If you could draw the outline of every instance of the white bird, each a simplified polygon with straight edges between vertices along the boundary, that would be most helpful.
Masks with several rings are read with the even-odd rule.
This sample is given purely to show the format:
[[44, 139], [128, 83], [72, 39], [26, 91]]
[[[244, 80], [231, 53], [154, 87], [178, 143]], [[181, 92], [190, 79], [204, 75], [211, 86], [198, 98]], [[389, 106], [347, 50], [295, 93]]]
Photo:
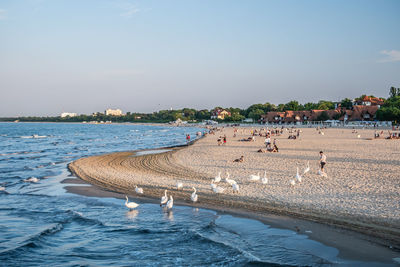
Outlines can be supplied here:
[[176, 186], [178, 190], [182, 190], [183, 188], [183, 183], [182, 182], [178, 182], [176, 185]]
[[4, 187], [0, 186], [0, 191], [5, 191], [7, 189]]
[[221, 181], [221, 172], [218, 173], [218, 174], [213, 180], [214, 183], [217, 183]]
[[173, 208], [173, 199], [172, 195], [170, 195], [170, 199], [168, 201], [166, 205], [167, 209], [169, 209], [169, 210]]
[[164, 196], [161, 197], [160, 206], [161, 206], [167, 203], [168, 199], [167, 192], [167, 190], [164, 191]]
[[30, 178], [23, 180], [26, 182], [31, 182], [36, 183], [40, 180], [38, 178], [34, 177], [30, 177]]
[[211, 184], [211, 189], [212, 187], [213, 192], [219, 194], [219, 193], [223, 193], [224, 189], [224, 188], [216, 186], [215, 184]]
[[228, 175], [226, 179], [225, 177], [225, 180], [228, 184], [232, 185], [237, 182], [232, 179], [229, 179], [230, 175], [231, 174], [227, 173]]
[[141, 194], [143, 194], [143, 188], [136, 187], [138, 186], [136, 184], [135, 189], [136, 193]]
[[357, 135], [357, 138], [361, 138], [361, 135]]
[[261, 180], [262, 184], [267, 184], [268, 182], [268, 178], [266, 176], [266, 170], [264, 173], [264, 176]]
[[324, 135], [324, 132], [321, 132], [321, 135]]
[[193, 187], [192, 187], [194, 191], [191, 195], [191, 198], [192, 202], [197, 202], [198, 198], [198, 195], [196, 193], [196, 189]]
[[294, 186], [296, 183], [294, 179], [292, 179], [289, 181], [291, 186]]
[[298, 182], [300, 183], [302, 180], [301, 174], [300, 176], [299, 173], [299, 169], [297, 166], [297, 172], [295, 178], [297, 181]]
[[140, 205], [134, 202], [127, 202], [129, 201], [127, 195], [126, 198], [125, 206], [129, 208], [130, 209], [134, 209], [138, 207]]
[[256, 175], [250, 175], [249, 181], [250, 180], [251, 181], [256, 181], [260, 180], [260, 174], [259, 173]]
[[236, 182], [233, 184], [232, 185], [233, 192], [237, 192], [238, 194], [239, 190], [239, 186]]
[[307, 163], [307, 167], [304, 169], [303, 174], [304, 175], [310, 171], [309, 160]]

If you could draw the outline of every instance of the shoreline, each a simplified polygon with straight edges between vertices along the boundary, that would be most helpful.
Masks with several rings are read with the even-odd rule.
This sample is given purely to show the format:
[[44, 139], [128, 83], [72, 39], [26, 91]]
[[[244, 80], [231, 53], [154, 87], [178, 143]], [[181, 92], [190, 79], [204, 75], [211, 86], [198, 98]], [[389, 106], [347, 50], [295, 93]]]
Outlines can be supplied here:
[[[213, 206], [202, 203], [193, 204], [189, 202], [174, 199], [176, 205], [211, 210], [220, 215], [230, 215], [235, 217], [244, 218], [260, 221], [262, 223], [275, 228], [284, 229], [295, 231], [299, 234], [307, 235], [311, 239], [331, 247], [338, 249], [338, 257], [348, 260], [379, 261], [384, 263], [393, 264], [393, 258], [399, 256], [397, 251], [383, 244], [376, 239], [358, 232], [317, 222], [282, 215], [270, 214], [262, 214], [254, 213], [240, 209], [223, 208], [218, 206]], [[125, 193], [110, 191], [99, 186], [87, 182], [77, 177], [69, 177], [60, 182], [65, 185], [64, 188], [68, 193], [91, 197], [124, 199]], [[159, 204], [159, 199], [128, 194], [131, 200], [141, 203]], [[362, 248], [361, 252], [358, 248]]]
[[[200, 207], [232, 213], [249, 214], [245, 216], [268, 217], [277, 215], [297, 219], [304, 220], [340, 229], [346, 229], [358, 234], [364, 235], [372, 242], [400, 250], [400, 228], [389, 221], [365, 216], [350, 216], [344, 213], [329, 213], [311, 209], [303, 206], [297, 207], [283, 205], [282, 203], [270, 201], [264, 202], [254, 198], [248, 197], [244, 199], [240, 196], [229, 194], [217, 195], [210, 193], [209, 184], [212, 176], [198, 171], [184, 164], [180, 160], [185, 153], [193, 153], [194, 147], [190, 146], [191, 151], [178, 147], [168, 148], [172, 151], [149, 155], [134, 156], [135, 152], [123, 152], [107, 154], [80, 159], [69, 164], [68, 167], [72, 173], [86, 181], [111, 191], [129, 194], [134, 191], [134, 185], [138, 184], [144, 188], [145, 196], [156, 201], [166, 188], [171, 191], [177, 202], [190, 206]], [[199, 202], [193, 205], [190, 201], [191, 186], [198, 188]], [[182, 191], [174, 190], [177, 180], [189, 185]], [[195, 147], [204, 146], [205, 141]], [[122, 174], [126, 176], [115, 179]]]

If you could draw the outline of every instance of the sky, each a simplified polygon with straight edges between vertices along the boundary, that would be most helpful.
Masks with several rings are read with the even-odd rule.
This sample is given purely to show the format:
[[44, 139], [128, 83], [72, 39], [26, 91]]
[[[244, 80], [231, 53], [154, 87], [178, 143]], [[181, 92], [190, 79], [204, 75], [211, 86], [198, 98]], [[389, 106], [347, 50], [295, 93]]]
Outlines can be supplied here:
[[122, 0], [0, 0], [0, 117], [13, 116], [53, 116], [65, 112], [89, 114], [111, 108], [120, 108], [124, 112], [151, 112], [164, 109], [189, 107], [199, 109], [210, 109], [217, 106], [246, 108], [252, 104], [269, 102], [276, 104], [297, 100], [302, 103], [324, 100], [337, 101], [346, 97], [353, 98], [364, 94], [387, 97], [391, 86], [400, 87], [400, 1], [378, 0], [275, 1], [203, 0], [134, 1]]

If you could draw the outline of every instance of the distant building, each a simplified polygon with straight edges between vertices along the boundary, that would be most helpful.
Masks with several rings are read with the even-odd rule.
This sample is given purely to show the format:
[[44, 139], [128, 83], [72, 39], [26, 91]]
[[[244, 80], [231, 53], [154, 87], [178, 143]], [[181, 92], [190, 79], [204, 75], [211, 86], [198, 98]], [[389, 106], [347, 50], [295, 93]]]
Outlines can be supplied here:
[[73, 117], [77, 116], [77, 113], [72, 113], [64, 112], [62, 113], [61, 113], [60, 117], [62, 118], [69, 117]]
[[123, 115], [121, 110], [119, 109], [109, 109], [105, 110], [105, 115], [117, 116], [121, 116]]
[[211, 119], [219, 119], [224, 120], [225, 118], [226, 117], [230, 117], [231, 115], [231, 113], [230, 112], [225, 110], [226, 109], [215, 109], [215, 110], [211, 112]]
[[378, 108], [382, 105], [384, 104], [384, 100], [380, 98], [367, 96], [365, 96], [361, 99], [358, 99], [353, 101], [353, 105], [371, 106], [378, 106]]

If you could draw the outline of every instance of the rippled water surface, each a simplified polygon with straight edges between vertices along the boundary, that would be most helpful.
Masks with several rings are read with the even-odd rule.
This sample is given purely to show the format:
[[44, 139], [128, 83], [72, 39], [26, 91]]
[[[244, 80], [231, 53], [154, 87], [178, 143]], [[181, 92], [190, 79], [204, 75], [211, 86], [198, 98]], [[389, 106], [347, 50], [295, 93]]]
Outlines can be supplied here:
[[[95, 198], [66, 193], [61, 182], [66, 176], [66, 167], [68, 163], [78, 158], [102, 153], [171, 146], [185, 143], [185, 133], [195, 136], [196, 128], [178, 128], [155, 126], [129, 125], [105, 125], [26, 123], [0, 123], [0, 186], [6, 187], [5, 191], [0, 191], [0, 266], [100, 266], [189, 265], [193, 266], [212, 265], [249, 265], [286, 266], [290, 265], [317, 266], [328, 266], [333, 264], [368, 265], [367, 263], [351, 262], [338, 258], [338, 249], [321, 244], [293, 231], [273, 228], [254, 220], [233, 217], [228, 215], [221, 215], [209, 210], [176, 206], [169, 213], [155, 204], [142, 203], [136, 210], [127, 211], [123, 200], [111, 198]], [[40, 179], [37, 183], [26, 182], [31, 176]]]

